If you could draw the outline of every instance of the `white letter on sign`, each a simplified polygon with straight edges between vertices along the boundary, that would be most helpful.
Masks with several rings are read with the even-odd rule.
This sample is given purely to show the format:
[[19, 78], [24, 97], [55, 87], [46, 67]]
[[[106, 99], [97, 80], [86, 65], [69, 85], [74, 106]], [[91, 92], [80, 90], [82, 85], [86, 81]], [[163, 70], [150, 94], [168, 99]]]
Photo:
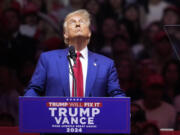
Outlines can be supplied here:
[[56, 117], [55, 116], [55, 120], [57, 124], [60, 124], [62, 117], [59, 117], [59, 119]]
[[59, 116], [67, 116], [66, 113], [67, 113], [67, 109], [65, 108], [59, 108]]
[[[83, 117], [81, 118], [80, 119], [80, 124], [86, 124], [85, 119], [87, 118]], [[83, 120], [84, 120], [84, 121], [83, 122]]]
[[84, 110], [84, 108], [80, 108], [80, 117], [82, 117], [84, 115], [88, 117], [89, 117], [90, 113], [89, 108], [85, 108]]
[[97, 108], [92, 108], [92, 117], [96, 117], [94, 116], [100, 113], [100, 110]]
[[74, 112], [74, 114], [72, 110], [73, 110], [72, 108], [69, 108], [69, 114], [72, 118], [73, 117], [77, 116], [78, 113], [77, 108], [74, 108]]
[[57, 110], [57, 108], [49, 108], [49, 109], [51, 112], [51, 116], [54, 117], [55, 115], [55, 110]]

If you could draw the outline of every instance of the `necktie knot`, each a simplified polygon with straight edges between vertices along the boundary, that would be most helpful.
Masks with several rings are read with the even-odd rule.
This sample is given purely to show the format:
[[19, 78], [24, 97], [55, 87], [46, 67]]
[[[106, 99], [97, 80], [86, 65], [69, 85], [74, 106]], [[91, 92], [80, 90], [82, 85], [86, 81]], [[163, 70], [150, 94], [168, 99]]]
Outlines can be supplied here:
[[81, 54], [78, 50], [77, 54], [77, 58], [78, 58], [82, 55]]

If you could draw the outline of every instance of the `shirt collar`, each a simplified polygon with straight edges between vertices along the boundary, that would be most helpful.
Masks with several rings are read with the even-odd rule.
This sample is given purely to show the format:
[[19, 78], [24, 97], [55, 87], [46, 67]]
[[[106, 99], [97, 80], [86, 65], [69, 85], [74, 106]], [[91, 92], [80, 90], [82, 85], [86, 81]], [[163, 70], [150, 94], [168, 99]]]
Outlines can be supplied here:
[[[82, 58], [88, 59], [88, 50], [87, 46], [80, 51], [80, 52], [82, 56]], [[77, 53], [77, 50], [74, 51]]]
[[[87, 45], [85, 48], [80, 51], [80, 52], [82, 56], [82, 58], [88, 59], [87, 58], [88, 54], [88, 50]], [[77, 52], [77, 51], [76, 50], [76, 52]]]

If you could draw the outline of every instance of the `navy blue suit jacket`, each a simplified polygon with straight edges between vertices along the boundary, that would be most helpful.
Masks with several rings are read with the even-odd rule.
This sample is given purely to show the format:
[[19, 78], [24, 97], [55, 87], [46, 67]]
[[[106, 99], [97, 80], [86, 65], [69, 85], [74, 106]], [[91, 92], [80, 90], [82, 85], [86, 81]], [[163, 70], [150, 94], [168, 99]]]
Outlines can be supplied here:
[[[61, 50], [50, 51], [48, 52], [42, 53], [40, 57], [34, 73], [30, 82], [28, 86], [25, 90], [25, 96], [39, 96], [41, 92], [42, 94], [43, 92], [45, 96], [57, 96], [68, 97], [70, 96], [69, 79], [69, 66], [67, 57], [68, 53], [68, 49], [63, 49]], [[85, 97], [94, 97], [121, 96], [125, 96], [125, 95], [121, 89], [118, 80], [116, 69], [112, 60], [104, 56], [88, 51], [88, 62], [87, 77], [86, 82]]]

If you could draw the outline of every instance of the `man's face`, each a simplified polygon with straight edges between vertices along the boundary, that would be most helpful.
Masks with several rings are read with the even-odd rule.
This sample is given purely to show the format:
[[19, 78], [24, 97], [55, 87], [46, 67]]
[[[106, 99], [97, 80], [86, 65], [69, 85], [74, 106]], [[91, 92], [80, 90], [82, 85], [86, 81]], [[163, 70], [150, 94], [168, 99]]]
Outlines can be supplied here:
[[68, 39], [69, 40], [71, 40], [75, 38], [81, 37], [86, 38], [90, 38], [91, 34], [88, 23], [88, 20], [84, 17], [82, 15], [76, 14], [72, 16], [67, 19], [67, 25], [66, 25], [67, 27], [65, 29], [64, 37]]
[[174, 25], [178, 23], [179, 20], [178, 15], [176, 12], [172, 11], [167, 11], [164, 15], [163, 19], [164, 25], [173, 25], [174, 23]]
[[106, 18], [103, 23], [102, 27], [102, 31], [105, 38], [108, 39], [112, 39], [117, 33], [117, 26], [115, 20], [111, 18]]
[[168, 40], [169, 39], [162, 39], [161, 41], [157, 42], [156, 47], [157, 53], [161, 56], [166, 56], [164, 57], [171, 55], [172, 53], [172, 48]]

